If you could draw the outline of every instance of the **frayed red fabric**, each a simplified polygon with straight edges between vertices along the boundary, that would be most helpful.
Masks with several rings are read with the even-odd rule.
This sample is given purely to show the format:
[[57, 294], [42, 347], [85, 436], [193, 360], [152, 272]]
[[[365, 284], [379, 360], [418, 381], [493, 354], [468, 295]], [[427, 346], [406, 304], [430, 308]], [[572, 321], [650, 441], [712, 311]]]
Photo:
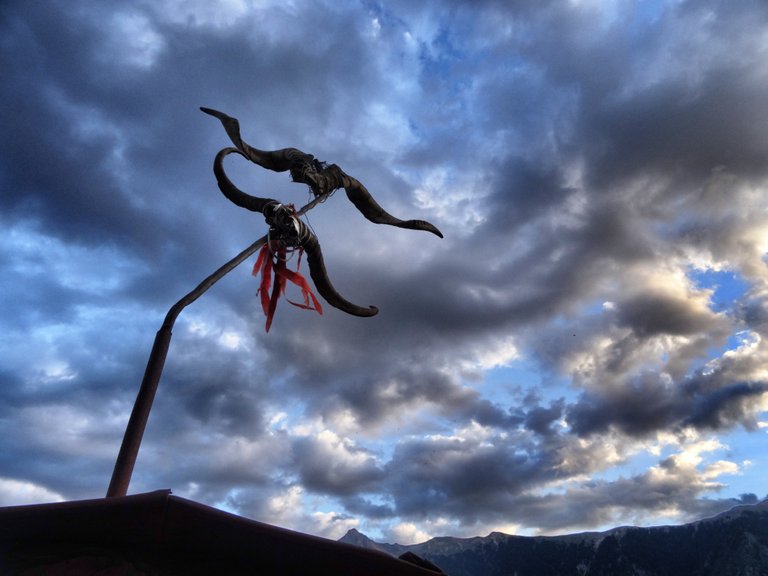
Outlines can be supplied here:
[[266, 243], [261, 249], [253, 269], [252, 274], [257, 277], [261, 274], [261, 281], [257, 292], [266, 318], [266, 332], [269, 332], [279, 298], [284, 293], [288, 280], [301, 289], [303, 303], [294, 302], [285, 297], [289, 303], [300, 308], [317, 311], [322, 316], [322, 306], [312, 291], [307, 280], [299, 271], [303, 249], [299, 249], [299, 254], [296, 271], [289, 270], [286, 266], [287, 250], [283, 247], [277, 246]]

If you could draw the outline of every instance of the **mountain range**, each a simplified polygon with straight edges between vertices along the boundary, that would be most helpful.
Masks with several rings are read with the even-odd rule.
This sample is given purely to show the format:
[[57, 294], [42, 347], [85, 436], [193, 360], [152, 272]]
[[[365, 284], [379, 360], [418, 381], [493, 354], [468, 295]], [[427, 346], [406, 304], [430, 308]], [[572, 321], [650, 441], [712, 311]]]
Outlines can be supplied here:
[[438, 537], [419, 544], [409, 545], [377, 543], [353, 528], [339, 541], [362, 547], [380, 550], [396, 556], [409, 552], [433, 563], [450, 576], [686, 576], [768, 576], [768, 499], [756, 504], [739, 506], [713, 517], [683, 525], [647, 527], [620, 527], [602, 532], [589, 532], [558, 536], [517, 536], [494, 532], [484, 537], [464, 538]]

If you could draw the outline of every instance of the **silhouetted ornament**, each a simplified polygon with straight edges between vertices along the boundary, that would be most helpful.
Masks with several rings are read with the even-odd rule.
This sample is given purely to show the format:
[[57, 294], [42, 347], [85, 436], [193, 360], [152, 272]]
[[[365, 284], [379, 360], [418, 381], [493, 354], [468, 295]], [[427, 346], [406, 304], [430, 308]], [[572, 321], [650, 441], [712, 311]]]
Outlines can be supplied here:
[[[263, 275], [259, 291], [269, 330], [278, 298], [283, 292], [287, 281], [294, 282], [302, 289], [304, 304], [290, 302], [295, 305], [322, 313], [322, 309], [301, 274], [287, 269], [285, 265], [288, 254], [295, 251], [299, 253], [299, 263], [302, 252], [306, 252], [310, 275], [320, 296], [333, 306], [351, 315], [369, 317], [379, 313], [376, 306], [363, 307], [353, 304], [340, 295], [329, 280], [319, 243], [315, 235], [299, 217], [308, 210], [329, 197], [338, 189], [343, 188], [352, 204], [370, 221], [407, 229], [428, 231], [442, 238], [442, 233], [431, 223], [421, 220], [401, 220], [385, 211], [358, 180], [343, 172], [339, 166], [319, 161], [312, 155], [294, 148], [266, 151], [252, 147], [242, 140], [238, 120], [216, 110], [202, 107], [202, 111], [219, 119], [235, 147], [223, 148], [214, 159], [214, 172], [218, 185], [223, 194], [236, 205], [263, 214], [269, 227], [268, 239], [260, 254], [253, 273]], [[232, 153], [237, 153], [264, 168], [278, 172], [290, 171], [292, 181], [307, 184], [314, 198], [307, 206], [298, 211], [290, 204], [283, 204], [274, 199], [256, 197], [242, 191], [231, 182], [223, 169], [223, 158]], [[275, 271], [272, 292], [268, 294], [272, 271]]]

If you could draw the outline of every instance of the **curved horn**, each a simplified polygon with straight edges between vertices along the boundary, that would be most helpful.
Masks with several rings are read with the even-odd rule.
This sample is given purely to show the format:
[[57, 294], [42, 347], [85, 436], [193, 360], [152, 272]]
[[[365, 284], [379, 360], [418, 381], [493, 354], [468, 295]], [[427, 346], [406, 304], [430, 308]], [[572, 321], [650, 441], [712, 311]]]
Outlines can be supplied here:
[[295, 148], [288, 148], [271, 151], [266, 151], [255, 148], [243, 141], [240, 134], [240, 128], [238, 120], [222, 112], [201, 106], [200, 110], [219, 119], [233, 144], [243, 156], [264, 168], [277, 172], [283, 172], [291, 169], [297, 162], [314, 160], [314, 156], [305, 153]]
[[220, 190], [228, 199], [238, 206], [245, 208], [251, 211], [262, 213], [267, 204], [277, 202], [274, 200], [252, 196], [242, 191], [231, 182], [225, 172], [223, 166], [223, 158], [230, 153], [236, 153], [244, 155], [241, 151], [235, 148], [229, 147], [221, 150], [216, 156], [214, 162], [214, 173]]
[[373, 305], [367, 308], [356, 305], [348, 301], [339, 294], [331, 283], [326, 270], [320, 246], [318, 241], [314, 234], [307, 230], [307, 233], [302, 243], [302, 247], [305, 251], [307, 255], [307, 260], [310, 271], [310, 275], [319, 294], [331, 305], [349, 314], [362, 317], [368, 317], [376, 315], [379, 309]]
[[419, 230], [431, 232], [441, 238], [444, 236], [437, 227], [426, 221], [420, 220], [402, 220], [391, 215], [378, 204], [367, 190], [364, 185], [354, 178], [342, 172], [344, 184], [344, 188], [348, 198], [363, 215], [368, 220], [378, 224], [385, 224], [406, 229]]
[[[201, 106], [202, 111], [219, 119], [236, 148], [244, 157], [269, 170], [280, 172], [290, 170], [294, 181], [301, 182], [309, 185], [316, 196], [323, 196], [343, 186], [348, 198], [369, 221], [379, 224], [384, 224], [406, 229], [428, 231], [443, 239], [443, 235], [437, 227], [424, 220], [402, 220], [391, 215], [378, 204], [364, 186], [359, 181], [343, 172], [340, 167], [334, 164], [326, 167], [321, 163], [314, 162], [315, 157], [294, 148], [288, 148], [272, 151], [265, 151], [254, 148], [243, 141], [240, 135], [239, 121], [222, 112]], [[302, 166], [311, 168], [303, 171]]]

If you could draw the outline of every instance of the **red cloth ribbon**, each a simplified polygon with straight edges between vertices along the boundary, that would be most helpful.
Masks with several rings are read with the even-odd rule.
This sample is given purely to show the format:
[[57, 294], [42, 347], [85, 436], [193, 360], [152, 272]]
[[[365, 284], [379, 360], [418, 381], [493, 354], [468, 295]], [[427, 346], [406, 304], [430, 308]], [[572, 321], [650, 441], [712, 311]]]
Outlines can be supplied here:
[[[299, 256], [296, 271], [289, 270], [286, 266], [286, 257], [287, 253], [285, 248], [268, 242], [262, 247], [252, 272], [255, 277], [261, 274], [262, 278], [257, 293], [260, 297], [263, 310], [266, 317], [266, 332], [269, 332], [279, 297], [284, 294], [287, 280], [295, 284], [302, 290], [303, 304], [286, 299], [289, 303], [300, 308], [317, 311], [322, 316], [322, 307], [312, 291], [306, 279], [299, 272], [303, 250], [299, 249]], [[272, 292], [268, 293], [272, 282]], [[274, 281], [272, 278], [274, 270]]]

